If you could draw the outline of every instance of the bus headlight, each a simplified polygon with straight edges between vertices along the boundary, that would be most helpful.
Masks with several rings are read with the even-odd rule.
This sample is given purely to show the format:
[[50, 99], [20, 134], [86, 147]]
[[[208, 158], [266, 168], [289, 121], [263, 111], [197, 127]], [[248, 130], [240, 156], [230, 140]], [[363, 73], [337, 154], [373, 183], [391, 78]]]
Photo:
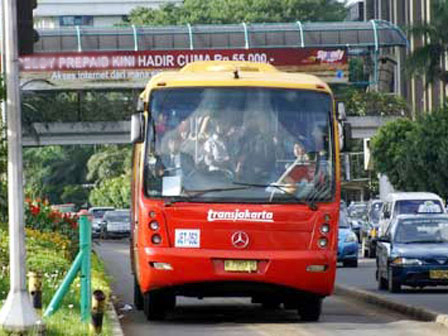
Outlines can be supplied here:
[[150, 225], [150, 229], [154, 231], [157, 231], [158, 230], [160, 226], [158, 222], [156, 221], [151, 221], [149, 227]]
[[319, 238], [318, 242], [318, 246], [321, 248], [326, 248], [328, 244], [328, 239], [324, 237], [320, 237], [322, 238]]
[[153, 234], [151, 238], [151, 242], [155, 245], [159, 245], [161, 243], [162, 239], [160, 235], [158, 234]]
[[325, 224], [322, 224], [320, 228], [320, 232], [323, 234], [328, 234], [330, 231], [330, 227], [328, 223], [323, 223]]

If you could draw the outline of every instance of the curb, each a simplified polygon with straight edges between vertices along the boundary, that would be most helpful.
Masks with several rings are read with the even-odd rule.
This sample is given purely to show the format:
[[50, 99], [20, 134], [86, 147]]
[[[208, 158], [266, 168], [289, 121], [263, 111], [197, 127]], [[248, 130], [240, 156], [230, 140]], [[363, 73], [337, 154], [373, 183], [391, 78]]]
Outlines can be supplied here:
[[124, 335], [118, 316], [113, 304], [111, 300], [109, 300], [108, 303], [107, 315], [110, 320], [112, 335], [117, 336], [124, 336]]
[[435, 322], [448, 328], [448, 315], [439, 313], [425, 308], [397, 302], [382, 295], [374, 293], [364, 290], [342, 285], [335, 285], [335, 294], [352, 298], [371, 304], [376, 305], [407, 316], [413, 319], [428, 322]]

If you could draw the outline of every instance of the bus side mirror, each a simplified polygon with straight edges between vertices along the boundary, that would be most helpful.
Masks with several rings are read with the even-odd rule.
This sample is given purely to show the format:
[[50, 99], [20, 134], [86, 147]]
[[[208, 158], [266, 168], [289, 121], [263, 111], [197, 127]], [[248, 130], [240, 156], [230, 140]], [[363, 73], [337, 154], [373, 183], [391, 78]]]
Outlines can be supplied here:
[[337, 117], [339, 121], [344, 121], [346, 120], [346, 116], [345, 103], [341, 101], [338, 101], [336, 106], [337, 110]]
[[137, 113], [132, 115], [131, 120], [131, 143], [135, 144], [138, 143], [142, 143], [144, 140], [144, 131], [145, 127], [144, 117], [143, 113]]
[[339, 136], [340, 150], [344, 149], [345, 151], [349, 151], [350, 149], [350, 140], [352, 136], [351, 128], [351, 124], [346, 122], [339, 122], [338, 125], [339, 132]]

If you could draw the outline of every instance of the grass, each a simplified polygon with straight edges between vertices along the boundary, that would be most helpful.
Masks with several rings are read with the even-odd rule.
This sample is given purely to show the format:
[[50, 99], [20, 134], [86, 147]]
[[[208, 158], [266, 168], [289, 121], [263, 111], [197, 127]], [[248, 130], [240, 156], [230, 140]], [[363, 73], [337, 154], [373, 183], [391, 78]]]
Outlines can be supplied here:
[[[70, 242], [63, 236], [53, 233], [44, 233], [27, 229], [26, 245], [27, 249], [27, 271], [40, 271], [43, 276], [43, 304], [45, 309], [69, 268], [73, 259], [73, 254], [70, 250]], [[53, 315], [43, 320], [46, 326], [46, 336], [72, 336], [89, 335], [89, 326], [80, 322], [80, 281], [77, 277], [61, 303], [59, 310]], [[0, 307], [8, 294], [9, 286], [9, 274], [8, 237], [6, 228], [4, 224], [0, 224]], [[102, 262], [98, 259], [96, 255], [92, 253], [92, 290], [101, 289], [110, 297], [110, 290]], [[102, 335], [112, 335], [111, 329], [106, 316], [103, 322], [103, 330]], [[35, 330], [29, 335], [38, 335]], [[0, 331], [0, 335], [7, 335], [4, 331]]]

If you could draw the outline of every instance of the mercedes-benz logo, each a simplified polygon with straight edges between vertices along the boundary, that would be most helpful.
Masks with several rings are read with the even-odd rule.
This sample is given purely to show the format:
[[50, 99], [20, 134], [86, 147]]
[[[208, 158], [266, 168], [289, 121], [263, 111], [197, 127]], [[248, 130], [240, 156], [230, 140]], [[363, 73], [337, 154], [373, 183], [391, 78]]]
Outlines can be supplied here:
[[242, 231], [238, 231], [232, 234], [231, 241], [234, 247], [242, 249], [247, 247], [249, 243], [249, 238], [248, 234]]

